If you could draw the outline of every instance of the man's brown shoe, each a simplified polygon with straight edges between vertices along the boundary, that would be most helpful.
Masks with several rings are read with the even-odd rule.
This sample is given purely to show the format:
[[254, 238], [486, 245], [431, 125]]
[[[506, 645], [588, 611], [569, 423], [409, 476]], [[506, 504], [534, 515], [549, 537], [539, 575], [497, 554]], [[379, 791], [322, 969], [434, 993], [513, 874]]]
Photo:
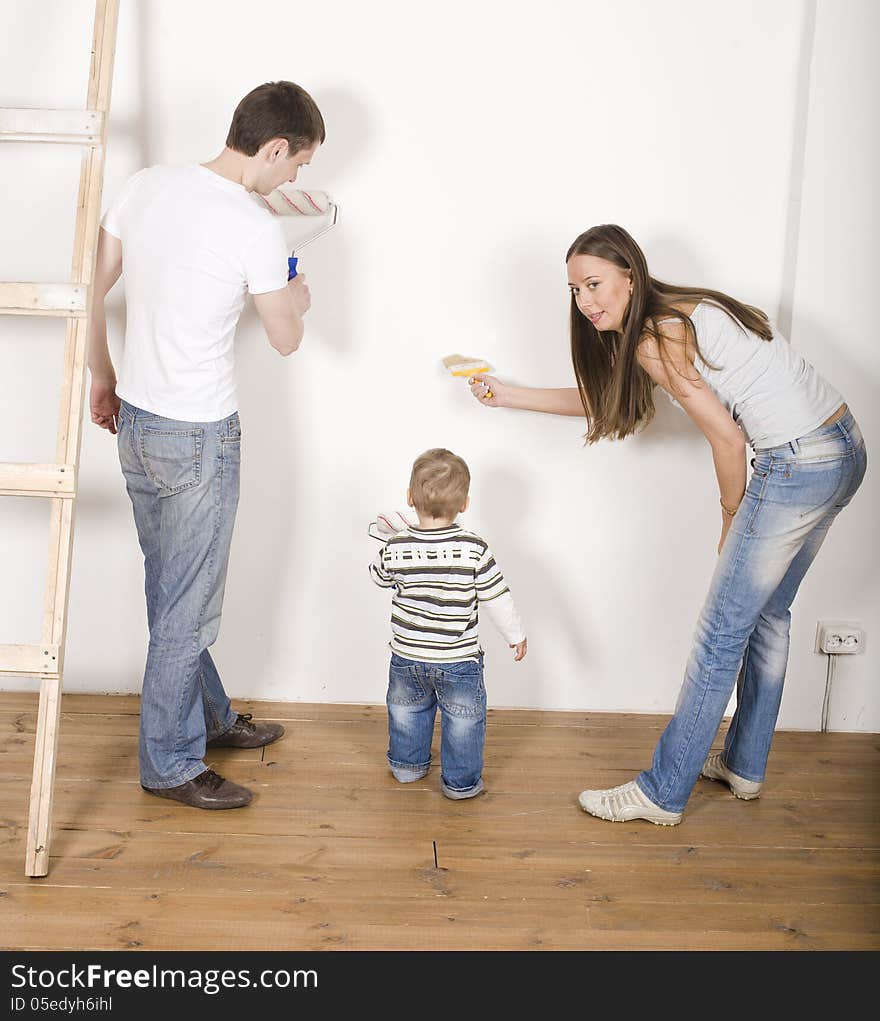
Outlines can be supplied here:
[[143, 790], [156, 796], [178, 801], [189, 806], [203, 809], [214, 810], [232, 809], [246, 806], [252, 800], [253, 794], [249, 789], [225, 779], [210, 769], [206, 769], [203, 773], [179, 786], [167, 788], [149, 788], [142, 785]]
[[206, 748], [226, 747], [251, 748], [261, 747], [272, 743], [284, 734], [284, 727], [278, 724], [266, 723], [252, 723], [252, 714], [238, 714], [236, 722], [228, 730], [217, 737], [207, 741]]

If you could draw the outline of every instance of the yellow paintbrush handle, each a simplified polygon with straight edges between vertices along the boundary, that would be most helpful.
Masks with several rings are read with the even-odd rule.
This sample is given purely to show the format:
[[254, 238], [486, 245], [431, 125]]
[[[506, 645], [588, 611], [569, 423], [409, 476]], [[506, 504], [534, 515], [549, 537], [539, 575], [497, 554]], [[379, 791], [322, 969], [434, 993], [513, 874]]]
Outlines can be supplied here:
[[[486, 393], [483, 396], [486, 398], [491, 398], [493, 395], [491, 389], [487, 389]], [[470, 385], [474, 380], [472, 376], [467, 380]]]

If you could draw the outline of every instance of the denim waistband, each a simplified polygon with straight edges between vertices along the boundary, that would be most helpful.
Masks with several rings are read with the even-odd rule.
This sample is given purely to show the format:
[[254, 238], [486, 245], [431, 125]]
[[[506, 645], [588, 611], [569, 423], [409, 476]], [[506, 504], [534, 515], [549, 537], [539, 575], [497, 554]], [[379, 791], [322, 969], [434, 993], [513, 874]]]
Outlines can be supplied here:
[[805, 453], [805, 448], [812, 448], [820, 444], [831, 444], [840, 440], [841, 450], [856, 447], [863, 442], [862, 433], [849, 407], [841, 418], [830, 424], [823, 425], [802, 436], [780, 445], [755, 450], [755, 455], [770, 455], [777, 459]]
[[138, 407], [129, 403], [121, 398], [120, 405], [120, 414], [124, 414], [130, 422], [145, 420], [158, 420], [162, 422], [172, 422], [187, 426], [195, 427], [199, 426], [208, 427], [216, 425], [218, 427], [231, 420], [236, 418], [238, 411], [234, 412], [222, 419], [216, 420], [184, 420], [172, 419]]
[[123, 399], [120, 402], [120, 412], [125, 414], [132, 423], [139, 419], [161, 418], [162, 417], [154, 413], [131, 404]]

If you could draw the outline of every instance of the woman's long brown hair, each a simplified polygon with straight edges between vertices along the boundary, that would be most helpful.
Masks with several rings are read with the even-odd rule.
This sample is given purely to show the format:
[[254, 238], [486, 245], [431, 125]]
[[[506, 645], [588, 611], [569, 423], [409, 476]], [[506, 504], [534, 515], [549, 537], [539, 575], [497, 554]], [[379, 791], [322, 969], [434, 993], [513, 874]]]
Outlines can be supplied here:
[[588, 425], [585, 441], [591, 443], [603, 438], [623, 439], [648, 423], [654, 415], [654, 381], [639, 364], [636, 354], [639, 344], [647, 337], [655, 338], [663, 364], [674, 374], [665, 340], [657, 324], [664, 319], [678, 320], [684, 327], [688, 346], [702, 359], [692, 319], [671, 303], [706, 302], [721, 308], [742, 328], [765, 340], [773, 338], [766, 313], [755, 307], [744, 304], [723, 293], [705, 288], [676, 286], [662, 282], [650, 276], [644, 254], [632, 237], [620, 226], [608, 224], [592, 227], [575, 239], [568, 251], [565, 262], [577, 255], [594, 255], [630, 272], [633, 284], [632, 294], [625, 315], [622, 332], [597, 330], [579, 310], [572, 292], [570, 316], [571, 350], [574, 369]]

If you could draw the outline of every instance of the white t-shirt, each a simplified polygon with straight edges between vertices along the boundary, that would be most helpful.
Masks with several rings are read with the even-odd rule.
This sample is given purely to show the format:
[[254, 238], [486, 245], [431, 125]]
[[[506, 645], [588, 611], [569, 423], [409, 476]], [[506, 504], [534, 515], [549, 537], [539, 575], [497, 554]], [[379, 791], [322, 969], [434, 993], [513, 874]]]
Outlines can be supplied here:
[[183, 421], [218, 421], [237, 410], [234, 374], [234, 333], [247, 295], [275, 291], [287, 285], [287, 251], [280, 221], [254, 199], [243, 187], [198, 164], [178, 167], [154, 166], [132, 175], [103, 216], [102, 228], [122, 240], [126, 317], [125, 345], [116, 394], [129, 403], [157, 415]]

